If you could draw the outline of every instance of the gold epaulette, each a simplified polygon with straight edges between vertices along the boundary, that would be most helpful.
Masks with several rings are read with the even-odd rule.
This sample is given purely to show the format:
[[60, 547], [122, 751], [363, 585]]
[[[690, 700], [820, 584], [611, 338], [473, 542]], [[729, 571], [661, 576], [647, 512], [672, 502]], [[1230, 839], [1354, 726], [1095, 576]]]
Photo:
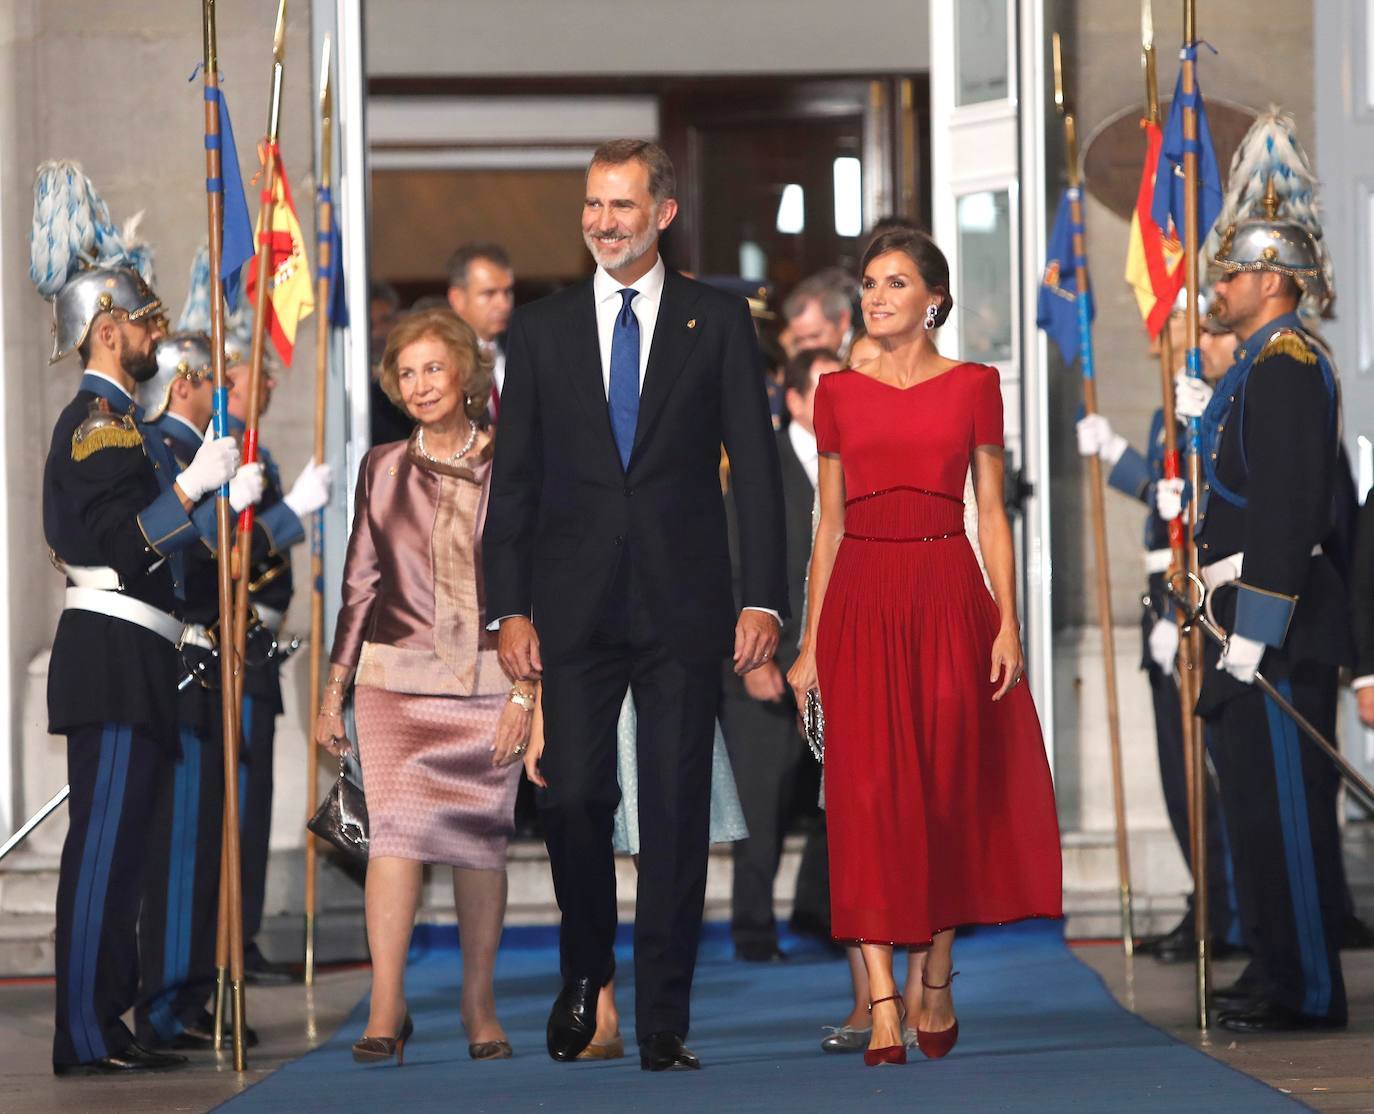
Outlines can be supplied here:
[[132, 416], [127, 414], [117, 414], [105, 409], [93, 409], [92, 413], [83, 421], [73, 434], [71, 452], [73, 461], [83, 461], [96, 452], [108, 448], [143, 448], [142, 436]]
[[1257, 357], [1256, 363], [1275, 356], [1288, 356], [1306, 365], [1313, 365], [1317, 363], [1317, 355], [1305, 339], [1295, 331], [1286, 329], [1278, 332], [1264, 345]]

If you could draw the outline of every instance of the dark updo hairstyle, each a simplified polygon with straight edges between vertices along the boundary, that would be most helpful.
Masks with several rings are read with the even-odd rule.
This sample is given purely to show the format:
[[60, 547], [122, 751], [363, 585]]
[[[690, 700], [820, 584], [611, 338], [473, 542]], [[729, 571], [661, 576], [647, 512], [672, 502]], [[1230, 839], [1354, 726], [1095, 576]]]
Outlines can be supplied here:
[[944, 254], [928, 234], [917, 229], [898, 226], [879, 231], [870, 239], [864, 251], [860, 266], [860, 280], [871, 262], [879, 256], [895, 251], [904, 253], [912, 259], [923, 282], [930, 291], [941, 298], [935, 321], [936, 328], [943, 325], [954, 305], [950, 287], [949, 265]]

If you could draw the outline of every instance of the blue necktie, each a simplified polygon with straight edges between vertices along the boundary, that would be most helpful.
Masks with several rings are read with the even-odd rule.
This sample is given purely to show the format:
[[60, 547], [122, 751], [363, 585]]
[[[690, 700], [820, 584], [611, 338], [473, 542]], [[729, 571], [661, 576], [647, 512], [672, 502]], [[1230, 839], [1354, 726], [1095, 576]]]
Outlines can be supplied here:
[[616, 318], [611, 345], [608, 402], [611, 423], [623, 468], [627, 471], [634, 442], [639, 408], [640, 326], [630, 306], [638, 293], [634, 288], [624, 288], [619, 291], [624, 304]]

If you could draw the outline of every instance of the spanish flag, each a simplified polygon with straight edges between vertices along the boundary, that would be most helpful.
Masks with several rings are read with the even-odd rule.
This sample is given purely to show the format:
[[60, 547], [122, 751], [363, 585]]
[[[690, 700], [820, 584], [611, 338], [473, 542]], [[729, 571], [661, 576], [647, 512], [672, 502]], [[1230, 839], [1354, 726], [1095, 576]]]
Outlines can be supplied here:
[[1158, 123], [1147, 121], [1144, 125], [1147, 142], [1147, 150], [1135, 208], [1132, 214], [1125, 277], [1135, 293], [1141, 314], [1150, 337], [1158, 335], [1166, 323], [1184, 279], [1183, 251], [1176, 235], [1169, 235], [1156, 224], [1151, 212], [1163, 135]]
[[[301, 228], [291, 197], [286, 175], [281, 164], [279, 149], [273, 143], [265, 150], [268, 177], [274, 182], [272, 195], [264, 190], [256, 227], [258, 246], [269, 244], [269, 270], [266, 327], [283, 364], [290, 367], [298, 323], [314, 310], [313, 286]], [[249, 266], [246, 290], [250, 303], [255, 305], [260, 255], [255, 255]], [[263, 231], [263, 211], [271, 204], [271, 226], [268, 232]], [[276, 166], [276, 173], [270, 173], [272, 161]]]

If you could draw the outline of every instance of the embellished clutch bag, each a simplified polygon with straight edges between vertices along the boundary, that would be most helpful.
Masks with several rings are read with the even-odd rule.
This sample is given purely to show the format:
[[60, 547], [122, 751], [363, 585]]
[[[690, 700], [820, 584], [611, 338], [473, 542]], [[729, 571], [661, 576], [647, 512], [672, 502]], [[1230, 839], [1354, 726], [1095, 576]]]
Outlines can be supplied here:
[[825, 717], [818, 690], [812, 688], [806, 693], [802, 713], [802, 723], [805, 739], [815, 759], [820, 763], [824, 763], [824, 747]]
[[365, 866], [368, 858], [369, 834], [368, 815], [363, 789], [347, 775], [346, 757], [340, 757], [340, 774], [306, 827], [311, 833], [333, 846], [355, 863]]

